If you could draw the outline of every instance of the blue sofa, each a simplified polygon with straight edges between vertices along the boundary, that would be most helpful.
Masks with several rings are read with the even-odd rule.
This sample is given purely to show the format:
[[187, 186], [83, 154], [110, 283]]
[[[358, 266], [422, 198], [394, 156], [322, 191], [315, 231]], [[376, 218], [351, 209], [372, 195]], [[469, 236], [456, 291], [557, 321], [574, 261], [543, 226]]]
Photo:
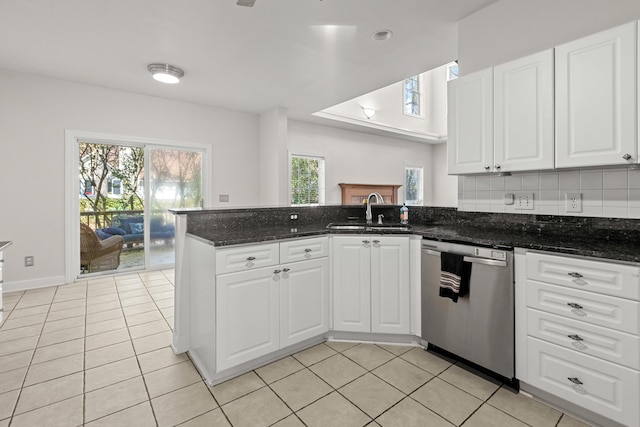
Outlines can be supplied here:
[[[144, 217], [139, 216], [116, 216], [112, 218], [111, 223], [109, 227], [95, 230], [96, 233], [102, 241], [114, 235], [118, 235], [122, 236], [127, 247], [131, 247], [135, 244], [140, 244], [144, 243]], [[163, 216], [153, 216], [150, 220], [150, 241], [160, 240], [171, 241], [175, 236], [175, 226], [171, 223], [165, 223]]]

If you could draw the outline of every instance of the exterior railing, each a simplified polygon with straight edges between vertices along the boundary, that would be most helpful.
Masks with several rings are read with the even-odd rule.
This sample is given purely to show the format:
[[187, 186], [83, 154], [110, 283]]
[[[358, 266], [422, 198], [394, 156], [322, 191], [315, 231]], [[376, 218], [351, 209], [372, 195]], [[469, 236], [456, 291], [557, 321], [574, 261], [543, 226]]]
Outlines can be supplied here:
[[93, 229], [109, 227], [113, 218], [113, 217], [123, 215], [143, 215], [145, 211], [141, 210], [123, 210], [121, 211], [106, 211], [84, 212], [80, 212], [80, 219], [81, 223], [87, 224]]

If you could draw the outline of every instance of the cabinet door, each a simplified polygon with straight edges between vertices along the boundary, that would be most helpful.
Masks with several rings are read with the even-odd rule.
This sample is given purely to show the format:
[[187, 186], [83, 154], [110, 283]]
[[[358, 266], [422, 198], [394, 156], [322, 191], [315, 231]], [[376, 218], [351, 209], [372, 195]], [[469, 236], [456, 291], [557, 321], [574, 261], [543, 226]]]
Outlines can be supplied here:
[[409, 240], [404, 237], [374, 237], [372, 240], [371, 261], [371, 332], [386, 333], [408, 334], [410, 330], [410, 294], [409, 271]]
[[216, 287], [216, 371], [222, 371], [279, 349], [279, 274], [274, 273], [274, 268], [263, 268], [245, 272], [234, 273], [217, 276]]
[[556, 47], [556, 167], [594, 166], [633, 163], [637, 162], [637, 140], [636, 87], [637, 82], [636, 69], [636, 23], [634, 22]]
[[480, 173], [493, 171], [493, 69], [487, 69], [448, 82], [448, 174]]
[[494, 67], [494, 167], [500, 171], [520, 171], [546, 169], [554, 169], [554, 128], [553, 105], [554, 101], [553, 62], [553, 49]]
[[340, 331], [369, 332], [371, 328], [370, 309], [371, 300], [370, 295], [370, 246], [371, 236], [335, 236], [333, 240], [333, 317], [334, 321], [333, 328]]
[[280, 346], [285, 347], [322, 334], [328, 331], [329, 327], [329, 271], [327, 258], [314, 259], [316, 260], [305, 261], [283, 265], [280, 283]]

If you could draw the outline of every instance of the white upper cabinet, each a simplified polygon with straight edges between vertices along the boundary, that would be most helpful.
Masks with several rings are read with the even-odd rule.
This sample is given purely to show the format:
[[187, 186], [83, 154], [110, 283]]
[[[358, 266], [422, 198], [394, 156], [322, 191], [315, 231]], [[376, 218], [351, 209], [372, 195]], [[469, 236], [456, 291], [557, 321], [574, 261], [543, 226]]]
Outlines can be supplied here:
[[637, 163], [638, 153], [637, 124], [638, 120], [636, 94], [637, 79], [636, 66], [637, 45], [636, 22], [633, 22], [556, 47], [555, 51], [556, 81], [556, 167], [577, 167]]
[[519, 171], [549, 169], [554, 168], [554, 133], [553, 110], [554, 86], [553, 49], [535, 54], [494, 67], [494, 171]]
[[493, 69], [486, 69], [448, 82], [448, 174], [469, 174], [493, 171]]

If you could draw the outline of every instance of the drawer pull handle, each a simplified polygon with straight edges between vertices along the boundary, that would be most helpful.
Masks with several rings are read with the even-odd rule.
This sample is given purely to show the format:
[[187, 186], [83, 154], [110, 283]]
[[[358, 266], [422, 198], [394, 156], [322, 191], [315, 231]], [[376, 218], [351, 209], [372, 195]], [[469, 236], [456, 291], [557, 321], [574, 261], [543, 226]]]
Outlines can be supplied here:
[[0, 263], [4, 263], [5, 260], [4, 259], [0, 259]]
[[374, 245], [375, 244], [379, 244], [381, 242], [378, 240], [373, 240]]
[[285, 273], [289, 272], [291, 270], [288, 268], [284, 268], [282, 271]]
[[371, 242], [368, 240], [363, 240], [362, 243], [364, 244], [368, 244]]
[[583, 275], [577, 272], [569, 272], [568, 275], [574, 278], [578, 278], [577, 279], [584, 277]]
[[573, 303], [568, 303], [566, 304], [572, 308], [580, 310], [583, 309], [583, 306], [579, 305], [581, 304]]
[[576, 341], [583, 341], [584, 339], [578, 335], [576, 334], [571, 334], [573, 335], [568, 335], [569, 338]]
[[583, 381], [582, 383], [578, 378], [574, 377], [568, 377], [567, 379], [572, 383], [576, 385], [583, 385]]
[[274, 269], [274, 274], [278, 274], [281, 273], [282, 270], [276, 269], [275, 271]]
[[308, 253], [313, 251], [312, 250], [312, 249], [307, 248], [303, 250], [305, 251], [304, 252]]
[[252, 256], [248, 257], [245, 259], [248, 261], [254, 261], [256, 258]]

